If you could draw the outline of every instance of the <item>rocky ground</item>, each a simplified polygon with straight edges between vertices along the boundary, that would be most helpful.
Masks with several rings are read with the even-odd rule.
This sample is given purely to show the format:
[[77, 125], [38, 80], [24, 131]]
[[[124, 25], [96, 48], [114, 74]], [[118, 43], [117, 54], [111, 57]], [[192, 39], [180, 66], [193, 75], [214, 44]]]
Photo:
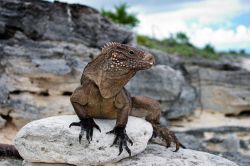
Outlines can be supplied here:
[[94, 130], [93, 134], [94, 136], [90, 144], [86, 139], [83, 139], [81, 144], [78, 143], [78, 135], [80, 131], [80, 127], [73, 127], [69, 128], [68, 125], [73, 121], [77, 121], [78, 119], [76, 115], [65, 115], [63, 116], [56, 116], [34, 121], [26, 125], [20, 130], [15, 138], [14, 143], [20, 154], [25, 159], [25, 164], [33, 166], [39, 164], [46, 165], [51, 162], [51, 166], [55, 163], [61, 163], [62, 166], [70, 164], [79, 166], [86, 165], [107, 165], [111, 163], [118, 166], [135, 165], [135, 166], [139, 165], [180, 166], [188, 166], [192, 165], [201, 166], [207, 165], [236, 166], [236, 164], [221, 157], [198, 151], [187, 149], [181, 149], [177, 152], [174, 152], [174, 147], [167, 149], [163, 146], [154, 144], [147, 145], [148, 141], [151, 137], [153, 130], [151, 124], [140, 118], [130, 117], [126, 129], [128, 135], [133, 142], [133, 145], [127, 144], [131, 151], [131, 157], [127, 158], [129, 155], [125, 148], [119, 156], [118, 153], [118, 146], [109, 146], [113, 143], [114, 135], [105, 133], [112, 130], [116, 120], [95, 119], [95, 122], [100, 126], [101, 132]]
[[[69, 97], [74, 89], [78, 86], [81, 73], [85, 65], [97, 55], [105, 42], [112, 41], [136, 45], [133, 33], [128, 29], [114, 24], [102, 16], [94, 9], [79, 5], [70, 5], [58, 2], [52, 3], [43, 1], [16, 0], [12, 1], [0, 1], [0, 123], [0, 137], [1, 143], [10, 143], [19, 129], [27, 123], [34, 120], [55, 115], [75, 114], [69, 101]], [[219, 154], [241, 165], [250, 165], [250, 129], [249, 125], [250, 115], [250, 59], [246, 57], [223, 57], [218, 60], [184, 58], [165, 54], [155, 50], [141, 47], [154, 55], [156, 59], [156, 65], [150, 70], [139, 72], [126, 86], [132, 95], [145, 95], [156, 99], [161, 103], [162, 111], [162, 124], [169, 125], [177, 132], [180, 139], [188, 148]]]

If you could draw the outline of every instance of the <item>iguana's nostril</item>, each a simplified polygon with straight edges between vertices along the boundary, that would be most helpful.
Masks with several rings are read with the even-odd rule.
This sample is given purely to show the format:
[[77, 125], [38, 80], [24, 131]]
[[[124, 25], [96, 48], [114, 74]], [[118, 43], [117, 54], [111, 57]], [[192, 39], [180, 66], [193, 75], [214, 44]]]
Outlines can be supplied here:
[[145, 54], [144, 58], [143, 59], [143, 60], [148, 62], [154, 64], [155, 62], [154, 56], [150, 54]]

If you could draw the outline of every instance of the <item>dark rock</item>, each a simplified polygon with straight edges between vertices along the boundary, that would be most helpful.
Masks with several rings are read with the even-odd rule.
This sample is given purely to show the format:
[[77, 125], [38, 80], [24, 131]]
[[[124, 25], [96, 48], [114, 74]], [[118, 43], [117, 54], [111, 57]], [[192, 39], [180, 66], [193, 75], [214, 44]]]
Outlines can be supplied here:
[[174, 101], [177, 95], [178, 96], [181, 92], [181, 87], [184, 81], [185, 81], [180, 72], [177, 71], [170, 67], [163, 65], [157, 65], [152, 68], [153, 69], [138, 72], [136, 76], [132, 78], [130, 82], [128, 83], [127, 87], [132, 94], [135, 95], [143, 95], [148, 96], [163, 102], [172, 101]]
[[39, 1], [25, 0], [23, 1], [1, 1], [0, 4], [1, 11], [0, 18], [1, 23], [0, 25], [1, 33], [4, 39], [13, 37], [16, 31], [21, 31], [29, 38], [33, 40], [53, 40], [83, 43], [84, 44], [90, 47], [96, 47], [101, 48], [107, 41], [111, 41], [122, 42], [126, 40], [128, 43], [132, 41], [133, 37], [132, 33], [119, 26], [113, 24], [107, 19], [101, 16], [98, 11], [92, 8], [83, 5], [73, 4], [69, 4], [57, 2], [52, 3], [45, 1]]
[[250, 150], [250, 140], [240, 140], [240, 146], [241, 148], [246, 150]]
[[250, 157], [245, 155], [243, 155], [238, 152], [224, 152], [226, 153], [222, 153], [222, 155], [223, 157], [235, 162], [236, 163], [240, 166], [246, 166], [250, 165], [250, 161], [249, 159]]
[[172, 119], [189, 115], [197, 106], [197, 95], [195, 89], [189, 85], [189, 84], [185, 79], [180, 71], [176, 70], [171, 67], [164, 65], [157, 65], [149, 70], [142, 71], [138, 72], [136, 76], [130, 81], [126, 87], [128, 88], [132, 95], [142, 95], [147, 96], [153, 98], [157, 100], [161, 103], [162, 110], [167, 119]]
[[198, 95], [196, 91], [196, 89], [191, 86], [186, 82], [182, 87], [182, 88], [181, 92], [173, 103], [169, 111], [166, 112], [165, 116], [169, 119], [175, 119], [181, 117], [190, 115], [198, 106]]
[[196, 137], [192, 135], [184, 133], [176, 133], [176, 135], [178, 139], [185, 147], [189, 149], [199, 150], [203, 150], [206, 148], [204, 148], [202, 139], [198, 137]]

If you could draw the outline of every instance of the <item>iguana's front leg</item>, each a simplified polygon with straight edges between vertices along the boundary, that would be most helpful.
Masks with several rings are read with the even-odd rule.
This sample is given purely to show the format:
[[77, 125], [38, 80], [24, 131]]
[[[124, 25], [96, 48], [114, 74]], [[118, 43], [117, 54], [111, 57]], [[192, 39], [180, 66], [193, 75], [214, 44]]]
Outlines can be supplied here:
[[74, 126], [80, 126], [81, 128], [81, 130], [79, 136], [79, 143], [81, 143], [82, 136], [84, 135], [84, 132], [86, 132], [86, 138], [90, 144], [90, 141], [92, 141], [93, 133], [93, 129], [95, 128], [99, 130], [101, 133], [101, 131], [98, 125], [94, 122], [93, 118], [86, 116], [86, 111], [85, 111], [83, 106], [77, 103], [72, 103], [72, 104], [74, 108], [76, 113], [80, 113], [80, 117], [78, 114], [78, 116], [80, 120], [79, 122], [72, 122], [69, 126], [69, 127]]
[[80, 120], [79, 122], [72, 122], [69, 126], [69, 127], [74, 126], [80, 126], [81, 128], [81, 130], [79, 136], [79, 143], [81, 143], [82, 136], [84, 135], [84, 132], [86, 132], [86, 138], [90, 144], [90, 141], [92, 141], [93, 133], [93, 129], [95, 128], [99, 130], [101, 133], [101, 131], [98, 125], [94, 122], [93, 118], [89, 117], [87, 113], [87, 110], [85, 110], [85, 105], [89, 104], [88, 103], [85, 90], [83, 86], [81, 86], [75, 90], [70, 99], [73, 107], [76, 113]]
[[118, 109], [117, 116], [116, 125], [113, 130], [112, 130], [106, 133], [109, 134], [115, 134], [115, 138], [112, 145], [111, 146], [118, 144], [119, 146], [119, 156], [122, 152], [124, 147], [128, 153], [130, 157], [131, 155], [131, 151], [128, 146], [127, 143], [128, 141], [131, 145], [132, 147], [133, 143], [126, 133], [126, 125], [128, 120], [128, 116], [131, 111], [132, 108], [131, 103], [125, 94], [122, 94], [116, 98], [115, 105]]

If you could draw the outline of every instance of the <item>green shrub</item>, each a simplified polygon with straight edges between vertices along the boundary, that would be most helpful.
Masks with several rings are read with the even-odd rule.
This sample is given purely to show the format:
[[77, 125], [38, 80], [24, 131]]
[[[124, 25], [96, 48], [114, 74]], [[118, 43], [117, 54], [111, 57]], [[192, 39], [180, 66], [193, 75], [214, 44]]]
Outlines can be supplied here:
[[189, 37], [183, 32], [177, 32], [175, 36], [176, 41], [180, 43], [185, 44], [189, 43]]
[[215, 51], [214, 47], [210, 44], [206, 44], [204, 48], [202, 49], [205, 51], [209, 53], [215, 53]]
[[117, 6], [115, 6], [115, 10], [114, 12], [103, 9], [101, 10], [101, 14], [104, 16], [109, 18], [114, 22], [119, 24], [128, 25], [132, 27], [134, 27], [138, 25], [139, 21], [137, 17], [136, 18], [136, 14], [132, 13], [128, 13], [128, 11], [127, 11], [129, 7], [128, 6], [126, 3], [124, 3]]

